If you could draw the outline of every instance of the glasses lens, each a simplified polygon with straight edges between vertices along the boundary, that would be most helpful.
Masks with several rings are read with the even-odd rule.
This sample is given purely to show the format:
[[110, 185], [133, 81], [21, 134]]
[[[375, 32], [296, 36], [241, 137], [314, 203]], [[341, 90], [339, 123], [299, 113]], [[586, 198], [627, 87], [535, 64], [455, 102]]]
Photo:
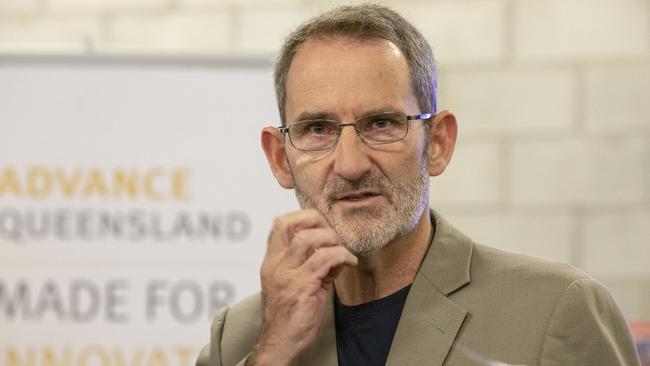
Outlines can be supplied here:
[[357, 121], [357, 127], [359, 132], [368, 143], [388, 143], [402, 139], [406, 136], [408, 127], [408, 121], [406, 115], [399, 113], [384, 113], [382, 114], [374, 115], [363, 118]]
[[296, 148], [302, 150], [323, 150], [331, 147], [336, 143], [338, 136], [338, 126], [335, 121], [327, 120], [309, 120], [295, 123], [289, 126], [289, 137]]

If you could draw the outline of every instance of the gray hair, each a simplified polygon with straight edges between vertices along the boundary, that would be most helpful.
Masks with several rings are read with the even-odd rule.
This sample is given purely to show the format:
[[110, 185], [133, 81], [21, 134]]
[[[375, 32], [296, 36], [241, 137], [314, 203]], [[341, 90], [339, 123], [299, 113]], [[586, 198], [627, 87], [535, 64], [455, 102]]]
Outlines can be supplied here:
[[387, 40], [395, 44], [405, 56], [410, 72], [411, 87], [421, 109], [420, 113], [436, 113], [437, 95], [437, 69], [435, 60], [428, 42], [417, 29], [396, 12], [384, 6], [372, 4], [364, 4], [352, 6], [341, 6], [313, 18], [302, 24], [286, 38], [276, 61], [274, 71], [274, 79], [277, 101], [282, 125], [286, 123], [285, 107], [286, 97], [286, 81], [290, 66], [295, 55], [302, 45], [310, 39], [323, 40], [338, 36], [348, 37], [362, 41], [381, 39]]

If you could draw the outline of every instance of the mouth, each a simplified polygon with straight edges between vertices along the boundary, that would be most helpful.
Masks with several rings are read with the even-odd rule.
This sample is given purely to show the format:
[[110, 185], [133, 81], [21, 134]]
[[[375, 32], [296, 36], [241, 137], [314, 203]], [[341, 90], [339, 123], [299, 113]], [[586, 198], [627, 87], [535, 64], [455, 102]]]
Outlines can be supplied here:
[[335, 201], [344, 201], [353, 202], [362, 201], [371, 198], [381, 196], [379, 192], [368, 190], [362, 190], [356, 191], [348, 192], [335, 196]]

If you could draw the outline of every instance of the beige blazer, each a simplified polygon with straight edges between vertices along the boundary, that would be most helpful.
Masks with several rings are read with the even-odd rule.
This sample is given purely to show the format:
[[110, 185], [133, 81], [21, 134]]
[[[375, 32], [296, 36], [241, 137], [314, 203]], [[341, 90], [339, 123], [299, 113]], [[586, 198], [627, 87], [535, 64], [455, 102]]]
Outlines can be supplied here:
[[[416, 276], [405, 303], [386, 364], [411, 366], [424, 365], [502, 365], [493, 361], [514, 365], [627, 365], [640, 365], [628, 326], [615, 301], [603, 285], [571, 266], [501, 251], [476, 244], [434, 212], [436, 230], [431, 245]], [[260, 327], [260, 297], [259, 293], [221, 312], [213, 321], [210, 344], [204, 348], [197, 362], [197, 366], [243, 366], [256, 341]], [[301, 356], [299, 365], [337, 365], [333, 304], [331, 302], [314, 344]]]

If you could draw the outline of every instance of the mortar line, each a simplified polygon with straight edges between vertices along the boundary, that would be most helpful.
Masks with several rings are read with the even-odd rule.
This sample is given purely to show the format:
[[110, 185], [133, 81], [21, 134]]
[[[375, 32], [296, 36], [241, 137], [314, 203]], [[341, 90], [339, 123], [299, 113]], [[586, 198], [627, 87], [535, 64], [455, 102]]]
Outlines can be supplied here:
[[573, 74], [574, 88], [573, 94], [574, 102], [572, 113], [572, 129], [573, 134], [579, 137], [585, 136], [587, 131], [586, 110], [587, 94], [586, 79], [586, 66], [577, 64], [572, 67]]
[[505, 66], [512, 67], [515, 63], [515, 36], [516, 32], [515, 21], [515, 7], [516, 5], [514, 0], [506, 0], [504, 6], [504, 12], [503, 16], [504, 21], [503, 28], [503, 58], [502, 62]]
[[569, 239], [571, 244], [570, 256], [570, 262], [577, 267], [584, 269], [585, 262], [584, 257], [586, 247], [584, 240], [584, 229], [585, 213], [583, 209], [575, 206], [571, 213], [573, 221]]
[[239, 47], [242, 41], [242, 10], [240, 5], [232, 5], [229, 9], [231, 19], [229, 41], [229, 54], [236, 54]]
[[513, 177], [512, 170], [513, 158], [512, 153], [514, 140], [508, 136], [497, 140], [498, 145], [498, 153], [500, 164], [498, 172], [499, 178], [499, 203], [498, 205], [500, 213], [512, 211], [513, 206], [512, 181]]

